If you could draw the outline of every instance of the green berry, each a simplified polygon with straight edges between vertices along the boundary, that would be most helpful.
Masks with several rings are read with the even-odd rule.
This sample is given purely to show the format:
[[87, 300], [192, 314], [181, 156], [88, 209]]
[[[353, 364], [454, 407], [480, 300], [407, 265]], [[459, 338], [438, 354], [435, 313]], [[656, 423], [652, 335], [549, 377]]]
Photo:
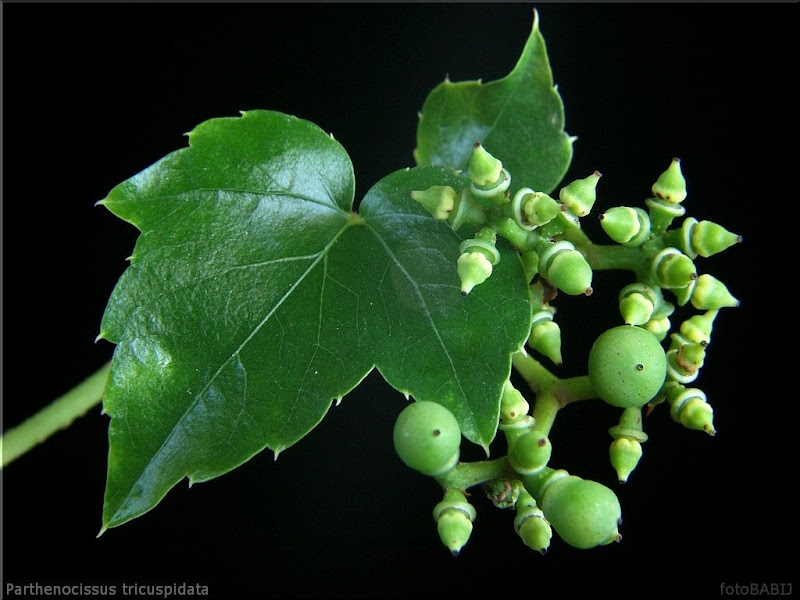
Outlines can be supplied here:
[[451, 470], [457, 463], [460, 455], [461, 431], [457, 419], [447, 408], [435, 402], [427, 401], [416, 401], [403, 409], [397, 418], [393, 433], [393, 440], [396, 453], [407, 466], [424, 474], [432, 476], [439, 476]]
[[546, 466], [550, 459], [552, 451], [552, 446], [546, 434], [535, 430], [530, 430], [514, 440], [509, 449], [508, 458], [511, 465], [518, 473], [525, 475], [533, 474], [540, 471]]
[[523, 477], [523, 482], [531, 494], [535, 497], [547, 520], [559, 536], [568, 544], [576, 548], [585, 549], [608, 544], [621, 539], [618, 528], [621, 517], [621, 508], [618, 498], [611, 489], [597, 482], [573, 476], [562, 470], [545, 469], [541, 474]]
[[667, 366], [666, 355], [658, 339], [646, 329], [629, 325], [622, 325], [610, 329], [601, 334], [594, 343], [589, 354], [589, 376], [596, 394], [607, 403], [619, 407], [641, 407], [654, 397], [661, 388], [666, 378]]

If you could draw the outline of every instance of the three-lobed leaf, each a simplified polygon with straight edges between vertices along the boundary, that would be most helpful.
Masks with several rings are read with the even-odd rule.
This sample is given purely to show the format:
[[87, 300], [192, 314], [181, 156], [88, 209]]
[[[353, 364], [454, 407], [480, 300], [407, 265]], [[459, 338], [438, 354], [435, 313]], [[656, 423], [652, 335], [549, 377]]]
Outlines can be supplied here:
[[429, 167], [402, 170], [389, 175], [368, 192], [357, 213], [353, 212], [354, 176], [349, 156], [338, 143], [312, 123], [276, 112], [250, 111], [237, 118], [212, 119], [189, 133], [189, 147], [176, 151], [114, 189], [101, 204], [141, 230], [128, 267], [111, 295], [99, 336], [116, 344], [103, 410], [110, 415], [108, 473], [102, 528], [117, 526], [148, 511], [180, 480], [205, 481], [227, 472], [269, 447], [276, 455], [299, 440], [319, 423], [333, 403], [350, 391], [376, 366], [391, 386], [417, 398], [441, 402], [455, 413], [467, 438], [487, 449], [496, 432], [502, 386], [510, 372], [510, 355], [524, 344], [532, 314], [519, 255], [507, 247], [490, 281], [463, 298], [455, 268], [460, 238], [443, 222], [434, 220], [409, 198], [410, 191], [436, 185], [465, 186], [465, 177], [449, 168]]
[[564, 131], [565, 119], [563, 103], [555, 87], [544, 40], [538, 26], [538, 15], [534, 13], [533, 27], [518, 62], [510, 73], [501, 79], [484, 84], [480, 81], [451, 82], [447, 79], [432, 90], [424, 102], [417, 130], [417, 146], [413, 154], [418, 165], [441, 165], [465, 171], [475, 143], [479, 142], [501, 161], [512, 176], [512, 188], [529, 187], [548, 194], [562, 181], [572, 159], [572, 140]]

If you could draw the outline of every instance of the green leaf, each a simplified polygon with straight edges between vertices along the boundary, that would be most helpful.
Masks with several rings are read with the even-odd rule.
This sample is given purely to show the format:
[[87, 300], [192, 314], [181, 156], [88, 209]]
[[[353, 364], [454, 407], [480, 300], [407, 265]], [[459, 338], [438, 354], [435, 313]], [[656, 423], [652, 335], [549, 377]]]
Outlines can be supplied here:
[[102, 529], [119, 525], [152, 509], [183, 476], [193, 482], [210, 480], [236, 467], [267, 447], [277, 455], [314, 429], [332, 405], [352, 389], [376, 366], [392, 386], [415, 397], [442, 402], [457, 414], [468, 439], [487, 448], [496, 431], [502, 385], [510, 372], [510, 354], [522, 346], [531, 322], [527, 288], [518, 255], [508, 248], [491, 279], [466, 298], [461, 296], [455, 266], [460, 238], [444, 223], [433, 219], [408, 197], [411, 190], [438, 184], [464, 186], [465, 178], [441, 166], [398, 171], [378, 183], [365, 197], [359, 215], [353, 212], [354, 177], [350, 159], [338, 143], [312, 123], [275, 112], [251, 111], [238, 118], [212, 119], [189, 133], [189, 147], [176, 151], [114, 189], [101, 204], [142, 231], [127, 267], [109, 300], [99, 336], [117, 344], [103, 408], [110, 415], [108, 472]]
[[538, 15], [535, 11], [532, 30], [514, 69], [504, 78], [484, 84], [480, 80], [452, 83], [447, 79], [431, 91], [423, 105], [417, 131], [417, 147], [413, 154], [418, 165], [441, 165], [465, 171], [475, 143], [479, 142], [503, 163], [512, 176], [512, 189], [527, 187], [550, 193], [564, 177], [572, 158], [572, 140], [564, 131], [565, 120], [563, 103], [554, 85], [544, 40], [538, 26]]

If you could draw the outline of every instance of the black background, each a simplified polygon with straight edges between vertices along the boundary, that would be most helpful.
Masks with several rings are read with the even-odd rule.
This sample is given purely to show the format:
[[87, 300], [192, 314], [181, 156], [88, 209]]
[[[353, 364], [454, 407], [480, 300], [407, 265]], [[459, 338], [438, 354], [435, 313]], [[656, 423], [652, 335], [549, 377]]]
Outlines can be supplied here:
[[[457, 559], [441, 547], [430, 512], [440, 495], [435, 483], [402, 467], [391, 447], [391, 427], [405, 400], [373, 373], [306, 438], [275, 461], [268, 451], [221, 478], [189, 489], [181, 483], [149, 514], [98, 538], [105, 474], [107, 418], [95, 410], [3, 471], [3, 584], [46, 584], [201, 583], [217, 598], [401, 596], [446, 593], [456, 597], [516, 594], [520, 597], [575, 591], [717, 595], [721, 584], [788, 583], [794, 577], [784, 545], [795, 537], [792, 410], [797, 394], [785, 390], [796, 314], [793, 226], [796, 219], [796, 4], [542, 4], [538, 8], [556, 82], [566, 105], [566, 132], [579, 137], [567, 181], [601, 170], [596, 212], [618, 204], [639, 205], [673, 156], [681, 157], [688, 184], [687, 215], [719, 222], [745, 237], [745, 243], [697, 264], [726, 282], [743, 306], [721, 313], [698, 385], [710, 397], [719, 434], [714, 438], [685, 430], [660, 409], [648, 419], [645, 456], [627, 486], [616, 485], [607, 462], [608, 433], [617, 413], [595, 403], [578, 404], [561, 412], [552, 433], [557, 465], [617, 489], [623, 508], [623, 543], [587, 551], [574, 550], [556, 539], [543, 557], [525, 548], [512, 529], [513, 516], [475, 495], [478, 516], [472, 540]], [[3, 3], [3, 429], [14, 425], [83, 379], [111, 357], [112, 346], [94, 341], [106, 301], [136, 240], [135, 230], [95, 205], [113, 186], [186, 143], [183, 134], [205, 119], [257, 108], [280, 110], [313, 121], [341, 141], [356, 165], [357, 198], [386, 173], [412, 164], [417, 114], [428, 92], [449, 73], [451, 80], [498, 79], [513, 67], [530, 30], [533, 4], [54, 4]], [[592, 299], [558, 298], [565, 351], [563, 374], [581, 373], [592, 338], [615, 319], [617, 280], [598, 274]]]

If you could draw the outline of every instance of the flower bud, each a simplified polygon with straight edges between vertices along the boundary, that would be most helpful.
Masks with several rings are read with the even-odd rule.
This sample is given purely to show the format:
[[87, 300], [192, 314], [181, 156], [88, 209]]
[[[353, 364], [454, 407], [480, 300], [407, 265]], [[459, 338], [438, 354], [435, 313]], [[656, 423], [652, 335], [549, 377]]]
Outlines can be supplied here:
[[668, 377], [680, 383], [688, 383], [693, 381], [698, 377], [700, 369], [704, 363], [705, 353], [705, 348], [702, 344], [687, 343], [681, 344], [668, 350], [666, 354], [667, 360], [667, 369]]
[[687, 197], [686, 182], [681, 170], [679, 158], [674, 158], [667, 170], [662, 173], [652, 187], [652, 191], [656, 198], [667, 202], [671, 204], [680, 204]]
[[693, 259], [698, 255], [705, 258], [721, 252], [742, 241], [742, 237], [732, 233], [723, 227], [713, 222], [705, 220], [700, 222], [690, 217], [684, 220], [681, 230], [682, 238], [682, 250]]
[[673, 289], [674, 288], [684, 288], [692, 283], [697, 277], [697, 271], [691, 259], [676, 248], [668, 247], [659, 252], [652, 260], [651, 265], [651, 274], [656, 284], [663, 288]]
[[450, 215], [454, 207], [457, 193], [451, 186], [434, 186], [422, 191], [412, 191], [409, 196], [419, 203], [437, 220], [446, 220]]
[[561, 343], [561, 334], [560, 327], [553, 320], [553, 312], [549, 310], [544, 309], [533, 314], [533, 323], [530, 335], [528, 341], [529, 346], [533, 349], [547, 357], [556, 365], [562, 364]]
[[611, 239], [618, 243], [636, 248], [645, 242], [650, 232], [650, 219], [647, 213], [640, 208], [620, 206], [611, 208], [600, 216], [601, 226]]
[[703, 274], [698, 277], [693, 287], [690, 298], [691, 304], [696, 308], [702, 310], [711, 310], [726, 307], [737, 307], [740, 303], [728, 290], [726, 286], [720, 281], [712, 276], [707, 274]]
[[434, 507], [433, 514], [441, 541], [450, 551], [454, 555], [458, 555], [469, 539], [473, 528], [472, 524], [476, 517], [476, 509], [467, 502], [464, 492], [456, 489], [449, 489], [445, 492], [443, 500]]
[[482, 283], [488, 279], [491, 274], [493, 269], [492, 264], [482, 252], [477, 252], [463, 253], [459, 256], [457, 263], [457, 270], [461, 283], [461, 294], [466, 295], [470, 293], [474, 287]]
[[522, 188], [515, 194], [511, 204], [511, 214], [515, 222], [524, 230], [531, 231], [555, 219], [561, 210], [561, 205], [547, 194], [534, 191], [530, 188]]
[[680, 324], [680, 333], [689, 341], [698, 344], [706, 345], [710, 342], [713, 323], [718, 313], [718, 309], [712, 309], [702, 314], [694, 315]]
[[643, 325], [651, 319], [658, 299], [657, 292], [645, 284], [639, 283], [636, 283], [625, 286], [619, 293], [619, 302], [620, 312], [626, 324], [633, 325]]
[[652, 333], [656, 337], [659, 342], [665, 339], [671, 327], [670, 321], [668, 317], [660, 317], [658, 318], [652, 318], [643, 325], [643, 328]]
[[515, 421], [528, 414], [530, 408], [529, 404], [522, 394], [513, 385], [509, 380], [506, 380], [501, 398], [500, 415], [501, 419], [505, 422], [510, 422]]
[[552, 529], [543, 512], [538, 506], [532, 496], [527, 491], [521, 491], [516, 506], [517, 513], [514, 522], [515, 531], [522, 539], [525, 545], [534, 550], [544, 554], [549, 547], [552, 536]]
[[490, 154], [480, 143], [476, 143], [468, 164], [468, 174], [473, 184], [480, 187], [483, 187], [495, 184], [499, 180], [503, 174], [503, 163]]
[[579, 217], [588, 215], [596, 200], [596, 189], [597, 183], [602, 174], [596, 170], [593, 174], [583, 179], [579, 179], [574, 181], [560, 190], [559, 195], [560, 201], [567, 206], [572, 213]]
[[623, 436], [617, 439], [612, 442], [609, 449], [610, 461], [617, 474], [618, 478], [621, 483], [625, 483], [638, 464], [643, 454], [643, 451], [640, 443], [637, 439]]
[[713, 410], [707, 401], [706, 395], [700, 390], [696, 388], [688, 388], [681, 385], [669, 388], [667, 399], [670, 405], [670, 413], [673, 420], [680, 423], [685, 427], [689, 429], [703, 431], [713, 436], [716, 432], [713, 425]]
[[547, 279], [559, 289], [570, 295], [591, 294], [592, 269], [582, 254], [568, 241], [560, 241], [548, 246], [540, 255], [540, 262], [539, 267], [541, 275]]

